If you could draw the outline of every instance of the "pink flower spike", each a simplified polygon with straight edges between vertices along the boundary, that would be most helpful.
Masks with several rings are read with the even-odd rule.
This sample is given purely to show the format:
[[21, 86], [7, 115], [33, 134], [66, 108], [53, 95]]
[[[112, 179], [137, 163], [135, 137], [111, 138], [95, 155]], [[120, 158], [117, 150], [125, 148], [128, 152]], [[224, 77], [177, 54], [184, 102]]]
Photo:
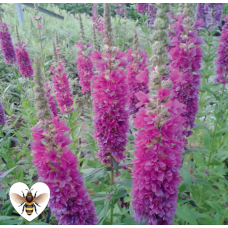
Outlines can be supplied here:
[[160, 101], [164, 100], [167, 96], [169, 96], [171, 92], [170, 91], [169, 89], [163, 88], [158, 91], [158, 96], [156, 97], [160, 99]]

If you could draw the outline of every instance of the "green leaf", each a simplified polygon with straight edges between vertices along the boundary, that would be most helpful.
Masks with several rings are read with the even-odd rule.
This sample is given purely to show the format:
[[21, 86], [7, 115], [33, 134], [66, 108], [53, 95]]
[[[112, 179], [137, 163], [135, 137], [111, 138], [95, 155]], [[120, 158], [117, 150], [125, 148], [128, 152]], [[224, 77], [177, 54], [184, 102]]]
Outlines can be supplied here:
[[191, 148], [182, 153], [183, 157], [184, 156], [192, 152], [200, 152], [205, 155], [210, 155], [208, 154], [212, 151], [205, 149], [195, 148]]
[[183, 165], [180, 171], [180, 173], [183, 178], [183, 182], [186, 186], [189, 191], [191, 188], [191, 175], [189, 171], [189, 166], [185, 165]]
[[133, 179], [122, 179], [118, 181], [114, 184], [119, 184], [123, 186], [125, 186], [131, 188], [133, 183], [132, 180]]
[[122, 187], [119, 187], [116, 191], [113, 197], [111, 198], [114, 199], [118, 199], [127, 195], [127, 194], [126, 190]]
[[219, 225], [220, 223], [220, 217], [219, 213], [216, 213], [214, 217], [214, 225]]
[[225, 128], [221, 129], [218, 133], [225, 131], [228, 131], [228, 128]]
[[[86, 181], [93, 180], [98, 178], [104, 174], [105, 171], [106, 173], [106, 168], [104, 167], [100, 167], [102, 168], [96, 168], [92, 169], [92, 171], [85, 175], [84, 176], [84, 181]], [[83, 170], [80, 171], [83, 172]]]
[[206, 148], [210, 150], [211, 144], [211, 139], [209, 134], [208, 131], [205, 130], [204, 133], [204, 144]]
[[187, 222], [191, 225], [198, 225], [197, 221], [196, 220], [193, 215], [192, 211], [190, 209], [187, 205], [181, 205], [183, 206], [178, 206], [177, 209], [176, 215], [183, 220]]
[[5, 192], [1, 189], [0, 190], [0, 198], [2, 198], [6, 199], [7, 197]]
[[215, 94], [215, 92], [213, 92], [213, 91], [209, 89], [207, 85], [202, 85], [203, 90], [204, 89], [211, 94], [217, 99], [215, 100], [220, 100], [220, 97]]
[[194, 180], [195, 184], [204, 185], [209, 187], [212, 188], [211, 184], [205, 180], [200, 178], [193, 177], [193, 182]]
[[215, 203], [211, 201], [206, 201], [207, 204], [213, 208], [219, 213], [221, 212], [222, 208], [220, 206]]
[[88, 143], [94, 148], [96, 148], [96, 144], [93, 137], [91, 135], [87, 134], [85, 134], [85, 137]]
[[12, 217], [8, 216], [0, 216], [0, 221], [14, 219]]
[[107, 199], [106, 197], [97, 197], [99, 198], [95, 198], [91, 199], [95, 202], [96, 201], [103, 201]]
[[116, 162], [114, 158], [111, 158], [110, 161], [113, 166], [114, 169], [117, 173], [119, 168], [119, 167], [117, 162]]
[[2, 174], [1, 177], [2, 179], [7, 175], [13, 170], [18, 166], [16, 166], [12, 168]]
[[29, 105], [30, 105], [28, 101], [24, 101], [26, 102], [22, 102], [22, 106], [25, 108], [29, 107]]
[[4, 220], [2, 223], [2, 225], [15, 225], [20, 223], [22, 221], [18, 220]]

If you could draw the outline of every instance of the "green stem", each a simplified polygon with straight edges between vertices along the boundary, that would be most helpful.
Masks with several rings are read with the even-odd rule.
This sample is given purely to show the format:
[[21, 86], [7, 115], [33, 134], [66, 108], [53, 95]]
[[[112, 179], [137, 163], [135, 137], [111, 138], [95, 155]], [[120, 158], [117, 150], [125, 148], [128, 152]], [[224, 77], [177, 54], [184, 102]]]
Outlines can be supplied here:
[[71, 122], [70, 113], [68, 111], [68, 118], [70, 130], [72, 140], [74, 141], [73, 137], [73, 133], [71, 127]]
[[[211, 150], [213, 150], [213, 147], [215, 136], [216, 131], [218, 123], [219, 118], [216, 118], [215, 126], [213, 134], [211, 146]], [[225, 87], [225, 85], [223, 85], [221, 100], [219, 101], [218, 106], [219, 112], [220, 110], [220, 108], [223, 103], [223, 98]], [[213, 156], [213, 151], [211, 151], [209, 156], [208, 165], [208, 166], [210, 165], [212, 154]]]
[[[113, 206], [114, 200], [111, 200], [110, 204], [111, 202], [111, 212], [110, 223], [112, 226], [113, 222], [113, 214], [114, 204]], [[114, 172], [112, 167], [111, 174], [111, 192], [112, 190], [112, 186], [114, 183]]]

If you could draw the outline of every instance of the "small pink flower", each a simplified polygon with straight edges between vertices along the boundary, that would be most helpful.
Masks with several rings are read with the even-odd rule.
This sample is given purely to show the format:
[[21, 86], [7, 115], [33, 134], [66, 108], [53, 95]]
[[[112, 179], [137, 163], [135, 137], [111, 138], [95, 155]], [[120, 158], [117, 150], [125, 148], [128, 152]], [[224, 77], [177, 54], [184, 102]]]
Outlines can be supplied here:
[[108, 194], [107, 193], [106, 198], [110, 200], [111, 198], [110, 194]]
[[212, 171], [208, 171], [206, 168], [205, 173], [206, 174], [212, 173], [210, 172]]
[[43, 28], [43, 25], [39, 24], [37, 24], [37, 28], [39, 29]]
[[158, 92], [158, 96], [156, 97], [160, 99], [160, 101], [161, 101], [165, 99], [166, 97], [170, 95], [170, 90], [165, 88], [160, 89]]

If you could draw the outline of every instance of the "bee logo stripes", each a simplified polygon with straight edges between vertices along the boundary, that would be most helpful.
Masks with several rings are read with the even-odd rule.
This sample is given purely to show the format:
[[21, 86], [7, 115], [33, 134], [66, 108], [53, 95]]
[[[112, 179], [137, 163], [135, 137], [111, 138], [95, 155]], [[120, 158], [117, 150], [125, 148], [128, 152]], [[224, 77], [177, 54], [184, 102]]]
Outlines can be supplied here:
[[50, 197], [50, 191], [47, 185], [41, 182], [34, 184], [30, 191], [28, 188], [24, 183], [18, 182], [11, 187], [9, 195], [12, 204], [18, 213], [27, 220], [31, 221], [36, 218], [39, 214], [41, 214], [47, 205]]

